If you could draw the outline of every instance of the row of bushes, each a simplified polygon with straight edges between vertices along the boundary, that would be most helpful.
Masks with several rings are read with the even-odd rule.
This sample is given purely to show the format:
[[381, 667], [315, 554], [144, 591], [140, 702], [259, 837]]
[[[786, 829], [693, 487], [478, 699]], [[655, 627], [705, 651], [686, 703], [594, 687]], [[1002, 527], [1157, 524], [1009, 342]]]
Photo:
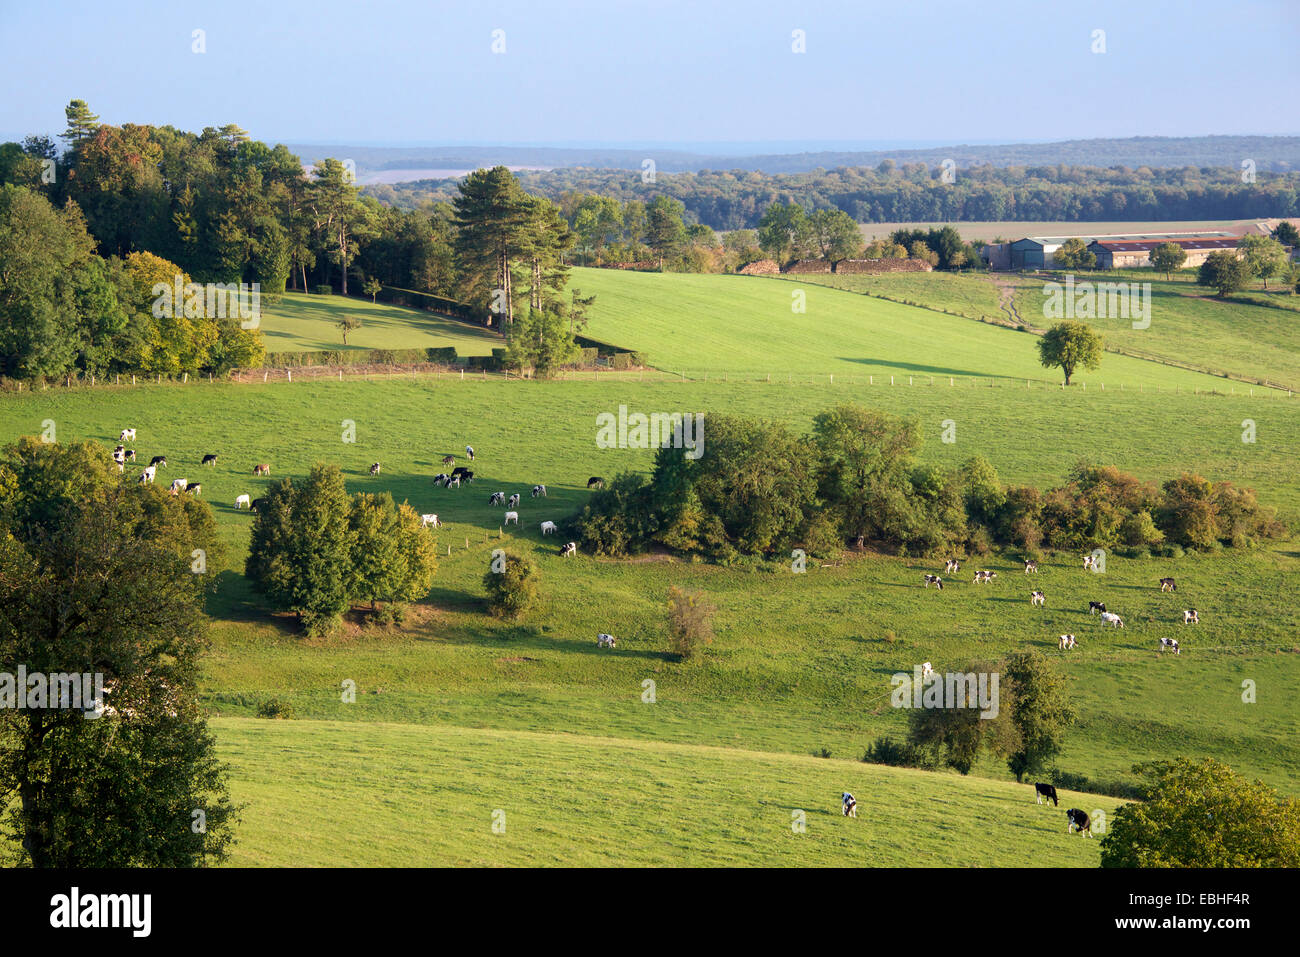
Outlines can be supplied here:
[[1124, 549], [1134, 555], [1252, 546], [1258, 539], [1280, 537], [1286, 531], [1271, 509], [1258, 504], [1253, 491], [1186, 473], [1157, 486], [1111, 467], [1079, 463], [1062, 486], [1047, 490], [1004, 486], [990, 463], [978, 455], [951, 471], [919, 463], [920, 424], [845, 403], [815, 417], [813, 433], [798, 438], [779, 423], [708, 414], [703, 423], [701, 454], [664, 446], [657, 453], [652, 476], [625, 472], [593, 496], [573, 524], [577, 539], [595, 554], [627, 555], [656, 544], [730, 563], [743, 555], [770, 555], [800, 548], [813, 555], [832, 556], [849, 544], [863, 548], [868, 542], [906, 555], [985, 554], [995, 546], [1013, 546], [1034, 558], [1044, 550]]
[[[421, 349], [320, 350], [312, 351], [266, 353], [264, 366], [274, 368], [293, 368], [319, 366], [380, 365], [397, 365], [422, 363], [453, 364], [459, 361], [484, 363], [490, 361], [489, 357], [475, 356], [460, 360], [455, 347], [433, 347]], [[493, 350], [495, 359], [499, 361], [505, 350]]]

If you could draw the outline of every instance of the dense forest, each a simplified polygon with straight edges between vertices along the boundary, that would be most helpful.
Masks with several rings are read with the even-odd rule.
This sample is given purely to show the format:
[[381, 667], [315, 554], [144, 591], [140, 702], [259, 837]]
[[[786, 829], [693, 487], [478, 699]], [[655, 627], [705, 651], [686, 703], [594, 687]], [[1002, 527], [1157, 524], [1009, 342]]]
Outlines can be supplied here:
[[[808, 210], [838, 209], [860, 222], [1065, 221], [1141, 221], [1293, 217], [1300, 214], [1300, 174], [1221, 168], [1106, 168], [1065, 165], [955, 168], [946, 183], [944, 167], [884, 160], [879, 165], [776, 175], [742, 170], [669, 173], [658, 171], [649, 183], [642, 171], [573, 168], [517, 173], [525, 190], [559, 201], [566, 193], [594, 193], [624, 202], [664, 195], [683, 203], [686, 220], [720, 230], [756, 228], [768, 207], [775, 202], [794, 202]], [[405, 209], [450, 198], [457, 180], [427, 180], [418, 182], [365, 186], [365, 194]]]

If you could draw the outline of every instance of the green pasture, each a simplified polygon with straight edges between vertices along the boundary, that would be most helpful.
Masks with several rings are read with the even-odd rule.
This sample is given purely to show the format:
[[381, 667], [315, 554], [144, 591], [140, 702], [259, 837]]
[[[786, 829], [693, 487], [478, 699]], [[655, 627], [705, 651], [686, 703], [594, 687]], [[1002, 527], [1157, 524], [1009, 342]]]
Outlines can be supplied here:
[[[277, 352], [428, 348], [454, 346], [461, 356], [490, 355], [492, 348], [503, 346], [502, 338], [486, 330], [427, 312], [359, 298], [286, 292], [277, 302], [264, 303], [260, 327], [268, 352]], [[359, 318], [363, 326], [349, 332], [347, 347], [342, 344], [342, 334], [337, 324], [342, 317]]]

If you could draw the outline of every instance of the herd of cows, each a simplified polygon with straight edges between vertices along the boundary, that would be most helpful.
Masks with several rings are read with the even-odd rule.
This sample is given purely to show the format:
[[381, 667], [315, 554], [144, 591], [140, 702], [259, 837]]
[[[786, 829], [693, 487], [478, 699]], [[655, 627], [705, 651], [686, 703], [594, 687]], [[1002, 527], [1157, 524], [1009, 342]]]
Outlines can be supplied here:
[[[1122, 618], [1117, 614], [1108, 611], [1104, 602], [1089, 601], [1088, 615], [1100, 614], [1100, 624], [1120, 628], [1125, 627]], [[996, 572], [988, 570], [976, 570], [972, 584], [988, 584], [998, 577]], [[933, 584], [941, 592], [944, 586], [943, 578], [939, 574], [923, 573], [924, 587], [928, 589]], [[1176, 654], [1180, 654], [1180, 644], [1175, 638], [1159, 637], [1160, 651], [1171, 650]], [[1058, 649], [1069, 650], [1077, 646], [1076, 636], [1072, 634], [1063, 634], [1058, 637]], [[1182, 624], [1199, 624], [1199, 615], [1197, 609], [1183, 609]], [[1042, 591], [1035, 589], [1030, 592], [1031, 606], [1045, 607], [1046, 597]], [[1166, 577], [1159, 580], [1161, 592], [1176, 592], [1175, 578]], [[960, 571], [961, 559], [953, 558], [946, 561], [945, 574], [954, 574]], [[1037, 561], [1024, 559], [1024, 574], [1038, 574]], [[1084, 570], [1096, 569], [1097, 558], [1091, 554], [1084, 557]]]

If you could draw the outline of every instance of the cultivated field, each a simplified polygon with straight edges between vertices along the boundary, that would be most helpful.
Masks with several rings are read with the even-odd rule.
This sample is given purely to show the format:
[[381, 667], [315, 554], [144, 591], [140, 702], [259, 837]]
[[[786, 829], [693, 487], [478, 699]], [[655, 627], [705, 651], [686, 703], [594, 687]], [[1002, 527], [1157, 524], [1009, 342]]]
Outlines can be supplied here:
[[[1056, 484], [1078, 460], [1114, 465], [1154, 481], [1188, 470], [1250, 486], [1292, 520], [1300, 516], [1300, 489], [1291, 478], [1300, 443], [1300, 408], [1283, 393], [1194, 394], [1224, 381], [1108, 354], [1095, 380], [1108, 388], [1051, 388], [1028, 335], [809, 284], [807, 315], [789, 314], [791, 282], [740, 277], [656, 276], [580, 270], [572, 285], [598, 295], [592, 335], [646, 351], [654, 363], [718, 369], [791, 368], [790, 379], [681, 381], [629, 373], [550, 383], [425, 377], [242, 385], [201, 383], [30, 392], [0, 400], [0, 442], [39, 432], [53, 418], [61, 441], [92, 438], [111, 446], [123, 425], [138, 428], [141, 454], [167, 454], [172, 476], [202, 481], [230, 551], [210, 611], [215, 621], [202, 689], [239, 800], [249, 803], [234, 864], [677, 864], [1096, 865], [1096, 842], [1065, 837], [1063, 810], [1043, 808], [995, 762], [983, 761], [970, 777], [874, 767], [856, 760], [875, 737], [905, 733], [906, 712], [889, 706], [890, 676], [928, 659], [940, 672], [1028, 647], [1059, 658], [1080, 716], [1057, 765], [1102, 786], [1130, 780], [1133, 762], [1178, 754], [1215, 756], [1292, 794], [1300, 771], [1300, 648], [1295, 635], [1300, 599], [1286, 584], [1300, 569], [1300, 542], [1172, 559], [1111, 557], [1103, 576], [1084, 571], [1076, 555], [1050, 555], [1031, 584], [1047, 593], [1046, 609], [1031, 609], [1017, 554], [982, 559], [1000, 578], [977, 590], [964, 575], [942, 594], [920, 587], [927, 560], [867, 554], [796, 576], [783, 560], [722, 567], [657, 556], [628, 561], [559, 558], [537, 523], [565, 519], [586, 501], [585, 478], [650, 467], [650, 451], [596, 448], [596, 414], [611, 411], [721, 411], [774, 418], [801, 432], [817, 412], [844, 400], [919, 418], [925, 438], [921, 460], [948, 467], [982, 453], [1007, 483]], [[431, 594], [400, 632], [350, 625], [333, 639], [305, 640], [286, 618], [263, 613], [241, 575], [250, 515], [233, 510], [234, 496], [262, 490], [251, 464], [271, 461], [274, 477], [303, 474], [319, 459], [341, 464], [351, 489], [384, 489], [442, 517], [440, 568]], [[521, 626], [484, 614], [482, 577], [492, 549], [505, 543], [540, 563], [545, 607]], [[673, 584], [705, 589], [718, 606], [717, 637], [700, 661], [679, 664], [668, 655], [663, 602]], [[441, 456], [476, 447], [475, 484], [456, 491], [431, 486]], [[520, 528], [500, 532], [501, 510], [485, 504], [495, 489], [523, 492]], [[1085, 611], [1095, 599], [1124, 614], [1128, 628], [1104, 631]], [[271, 697], [290, 702], [298, 720], [274, 722], [253, 717]], [[1063, 793], [1063, 806], [1112, 810], [1113, 798]], [[837, 810], [840, 790], [856, 793], [862, 818], [846, 823]], [[1065, 656], [1055, 649], [1059, 632], [1078, 634], [1081, 647]], [[1160, 656], [1158, 638], [1178, 637], [1184, 653]], [[617, 634], [618, 648], [597, 653], [596, 632]], [[1203, 625], [1181, 626], [1182, 607], [1198, 607]], [[956, 444], [938, 440], [944, 419], [957, 422]], [[791, 812], [807, 811], [807, 834], [791, 831]], [[1177, 596], [1159, 592], [1159, 576], [1178, 576]], [[1245, 418], [1256, 421], [1258, 442], [1240, 441]], [[340, 701], [343, 681], [357, 682], [356, 704]], [[495, 809], [506, 811], [507, 833], [491, 832]], [[1242, 702], [1244, 680], [1257, 682], [1258, 702]], [[343, 442], [342, 420], [356, 422], [356, 443]], [[548, 499], [528, 498], [536, 482], [549, 486]], [[641, 700], [647, 678], [655, 682], [655, 703]], [[217, 468], [198, 467], [206, 452], [219, 453]], [[1133, 391], [1154, 382], [1180, 393]]]

